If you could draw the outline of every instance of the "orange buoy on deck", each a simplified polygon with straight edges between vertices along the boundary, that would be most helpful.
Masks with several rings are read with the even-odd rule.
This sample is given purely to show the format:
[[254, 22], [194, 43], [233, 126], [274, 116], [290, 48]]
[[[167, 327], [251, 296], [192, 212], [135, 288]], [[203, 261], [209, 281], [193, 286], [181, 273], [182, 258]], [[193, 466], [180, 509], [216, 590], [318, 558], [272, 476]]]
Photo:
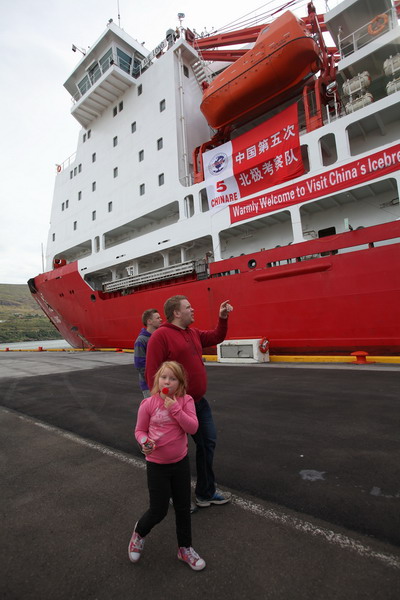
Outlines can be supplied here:
[[320, 69], [320, 48], [307, 29], [306, 25], [289, 11], [288, 11], [261, 31], [253, 48], [218, 75], [204, 91], [201, 109], [210, 126], [216, 129], [232, 124], [244, 122], [292, 97], [296, 91], [304, 86], [304, 81]]

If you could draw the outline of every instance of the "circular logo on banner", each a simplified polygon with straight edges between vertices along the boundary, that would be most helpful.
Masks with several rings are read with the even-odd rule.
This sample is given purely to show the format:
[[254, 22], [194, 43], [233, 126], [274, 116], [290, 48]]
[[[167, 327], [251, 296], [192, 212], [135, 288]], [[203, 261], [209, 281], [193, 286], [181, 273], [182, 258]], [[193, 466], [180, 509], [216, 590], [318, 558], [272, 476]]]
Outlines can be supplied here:
[[223, 154], [222, 152], [215, 155], [214, 156], [210, 162], [208, 166], [209, 171], [212, 175], [216, 175], [219, 174], [227, 167], [228, 163], [228, 157], [224, 152]]

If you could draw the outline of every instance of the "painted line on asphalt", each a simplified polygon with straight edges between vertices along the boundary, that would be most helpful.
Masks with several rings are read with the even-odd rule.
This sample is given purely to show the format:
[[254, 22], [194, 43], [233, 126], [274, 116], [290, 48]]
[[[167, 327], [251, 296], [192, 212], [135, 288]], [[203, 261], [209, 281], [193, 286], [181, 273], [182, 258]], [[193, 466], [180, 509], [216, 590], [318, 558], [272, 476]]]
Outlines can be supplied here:
[[338, 534], [331, 530], [316, 526], [309, 522], [287, 514], [277, 512], [271, 509], [266, 509], [260, 505], [242, 498], [243, 497], [232, 495], [232, 502], [243, 509], [263, 518], [270, 521], [284, 525], [303, 533], [322, 538], [329, 543], [345, 549], [357, 552], [361, 556], [376, 559], [393, 568], [400, 569], [400, 560], [394, 555], [374, 551], [373, 549], [358, 542], [342, 534]]
[[[389, 567], [400, 569], [400, 559], [394, 555], [376, 551], [369, 547], [344, 535], [322, 527], [317, 526], [307, 521], [291, 515], [265, 508], [261, 505], [236, 495], [232, 495], [232, 503], [242, 509], [266, 520], [286, 526], [299, 532], [321, 538], [330, 544], [355, 552], [362, 557], [378, 560]], [[6, 408], [1, 408], [4, 412], [16, 415], [20, 419], [44, 429], [82, 446], [92, 449], [102, 454], [142, 470], [146, 469], [145, 462], [130, 456], [120, 451], [113, 450], [102, 444], [82, 437], [13, 410]], [[194, 487], [194, 481], [191, 486]]]

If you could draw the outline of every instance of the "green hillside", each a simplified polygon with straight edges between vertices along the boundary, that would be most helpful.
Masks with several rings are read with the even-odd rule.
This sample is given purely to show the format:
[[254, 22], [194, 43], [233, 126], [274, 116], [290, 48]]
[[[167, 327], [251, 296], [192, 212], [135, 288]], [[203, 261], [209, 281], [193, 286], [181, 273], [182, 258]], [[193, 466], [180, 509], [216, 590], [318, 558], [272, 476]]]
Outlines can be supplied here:
[[7, 284], [0, 284], [0, 343], [10, 343], [14, 342], [40, 340], [61, 339], [61, 336], [56, 328], [52, 324], [33, 299], [27, 285]]

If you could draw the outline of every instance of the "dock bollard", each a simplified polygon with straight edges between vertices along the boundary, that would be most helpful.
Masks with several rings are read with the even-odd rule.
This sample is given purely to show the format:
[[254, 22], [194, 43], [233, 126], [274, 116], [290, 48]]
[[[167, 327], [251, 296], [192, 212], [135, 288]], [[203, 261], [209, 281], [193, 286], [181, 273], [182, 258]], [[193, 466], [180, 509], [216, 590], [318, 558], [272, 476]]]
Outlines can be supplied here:
[[43, 347], [39, 346], [38, 349], [39, 352], [42, 352], [43, 351]]
[[352, 364], [368, 364], [366, 358], [368, 356], [368, 352], [362, 351], [356, 351], [351, 353], [351, 356], [355, 356], [356, 358], [355, 362]]

